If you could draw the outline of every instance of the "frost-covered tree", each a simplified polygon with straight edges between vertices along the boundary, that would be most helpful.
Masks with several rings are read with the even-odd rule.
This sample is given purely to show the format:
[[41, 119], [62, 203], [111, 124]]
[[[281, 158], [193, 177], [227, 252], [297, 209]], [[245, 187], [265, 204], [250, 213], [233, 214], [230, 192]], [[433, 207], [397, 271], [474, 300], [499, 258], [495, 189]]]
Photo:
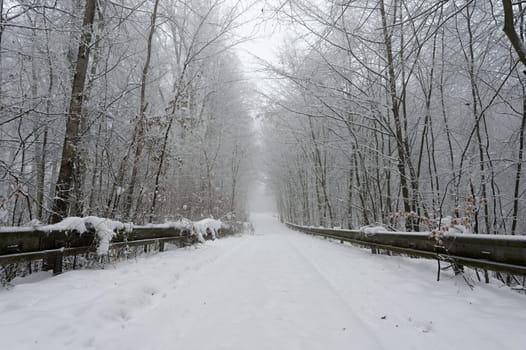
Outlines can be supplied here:
[[[269, 134], [281, 133], [281, 137], [271, 139], [282, 151], [271, 163], [282, 165], [271, 169], [283, 217], [289, 220], [307, 223], [354, 227], [376, 222], [402, 226], [414, 230], [424, 228], [441, 217], [448, 216], [466, 221], [471, 230], [481, 233], [516, 233], [525, 223], [520, 221], [525, 189], [520, 181], [523, 158], [523, 75], [518, 67], [518, 61], [502, 28], [509, 19], [500, 3], [481, 1], [452, 1], [433, 3], [416, 0], [357, 0], [344, 3], [295, 0], [274, 9], [277, 17], [297, 33], [283, 49], [280, 64], [266, 67], [282, 83], [274, 95], [268, 96]], [[514, 11], [513, 22], [521, 29], [522, 11]], [[518, 10], [521, 4], [512, 5]]]
[[66, 215], [95, 215], [140, 221], [158, 221], [175, 215], [202, 216], [220, 216], [232, 210], [244, 212], [243, 195], [246, 188], [244, 172], [250, 144], [251, 120], [244, 91], [249, 92], [233, 49], [240, 40], [233, 34], [247, 5], [222, 1], [74, 1], [60, 2], [48, 0], [11, 1], [1, 0], [0, 24], [0, 224], [21, 225], [31, 220], [56, 221]]

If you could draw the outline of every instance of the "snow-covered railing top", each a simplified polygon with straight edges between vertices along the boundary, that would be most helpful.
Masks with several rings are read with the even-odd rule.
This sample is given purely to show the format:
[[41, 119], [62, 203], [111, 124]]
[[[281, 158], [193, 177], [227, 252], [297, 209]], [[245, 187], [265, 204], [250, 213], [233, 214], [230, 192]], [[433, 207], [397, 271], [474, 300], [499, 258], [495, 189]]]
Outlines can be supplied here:
[[[435, 237], [435, 233], [431, 231], [413, 232], [401, 231], [390, 231], [382, 226], [363, 226], [356, 230], [350, 229], [344, 229], [337, 227], [331, 228], [327, 228], [320, 226], [304, 226], [291, 223], [286, 223], [287, 225], [299, 228], [311, 229], [328, 230], [338, 232], [362, 233], [369, 236], [376, 235], [389, 235], [400, 236], [433, 238]], [[477, 234], [470, 232], [447, 231], [439, 233], [441, 237], [447, 237], [450, 239], [461, 239], [465, 238], [468, 239], [489, 240], [512, 241], [526, 242], [526, 235], [514, 235], [492, 234]]]
[[333, 238], [369, 246], [425, 257], [435, 257], [447, 259], [453, 259], [464, 265], [485, 268], [500, 271], [526, 275], [526, 236], [494, 235], [464, 233], [438, 232], [392, 232], [381, 226], [371, 227], [363, 227], [358, 230], [352, 230], [336, 228], [331, 229], [321, 227], [303, 226], [290, 223], [286, 223], [290, 228], [307, 233]]
[[51, 254], [72, 255], [90, 251], [102, 255], [107, 254], [111, 245], [139, 245], [160, 242], [180, 241], [187, 244], [204, 241], [204, 237], [208, 235], [213, 239], [218, 235], [229, 234], [242, 231], [242, 223], [231, 222], [225, 223], [219, 220], [207, 219], [194, 222], [187, 219], [153, 225], [138, 226], [109, 219], [90, 216], [91, 217], [70, 217], [57, 224], [51, 225], [37, 225], [25, 227], [0, 227], [0, 265], [18, 261], [24, 259], [42, 258]]

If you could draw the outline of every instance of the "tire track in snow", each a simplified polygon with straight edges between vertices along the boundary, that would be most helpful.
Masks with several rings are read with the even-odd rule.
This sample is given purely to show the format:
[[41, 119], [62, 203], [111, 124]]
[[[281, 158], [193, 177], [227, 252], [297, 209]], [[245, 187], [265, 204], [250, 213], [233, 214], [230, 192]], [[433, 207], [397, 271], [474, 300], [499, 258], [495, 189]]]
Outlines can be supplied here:
[[[435, 272], [428, 268], [432, 262], [391, 256], [373, 255], [363, 249], [341, 244], [336, 241], [305, 235], [290, 230], [292, 238], [288, 240], [298, 251], [333, 287], [343, 300], [360, 301], [359, 303], [347, 304], [351, 309], [360, 304], [367, 306], [362, 311], [364, 320], [378, 337], [385, 348], [394, 348], [421, 349], [424, 343], [428, 349], [441, 349], [445, 347], [456, 347], [465, 337], [464, 333], [443, 335], [444, 329], [451, 328], [450, 323], [457, 323], [460, 313], [453, 304], [461, 311], [468, 305], [470, 318], [484, 315], [484, 310], [478, 310], [464, 298], [474, 293], [461, 281], [444, 281], [438, 284], [433, 278]], [[470, 338], [487, 339], [487, 329], [474, 326], [468, 326]], [[506, 342], [502, 342], [502, 337], [493, 337], [483, 349], [506, 348]], [[405, 290], [419, 290], [421, 294], [414, 294], [413, 299], [407, 296]], [[452, 291], [447, 282], [459, 283], [457, 291]], [[328, 256], [323, 253], [323, 244], [334, 253]], [[430, 307], [432, 304], [442, 305], [437, 312]], [[449, 304], [445, 304], [443, 299], [446, 295]], [[384, 280], [377, 280], [378, 276], [383, 276]], [[448, 322], [444, 322], [444, 314], [448, 318]], [[457, 296], [451, 300], [452, 294]], [[386, 319], [381, 315], [388, 315]]]
[[[280, 236], [265, 232], [259, 232], [265, 234], [245, 237], [242, 243], [238, 244], [213, 263], [188, 276], [186, 283], [176, 290], [163, 306], [149, 312], [143, 320], [130, 323], [122, 335], [133, 338], [134, 349], [140, 349], [148, 346], [152, 349], [162, 349], [164, 343], [177, 348], [230, 349], [296, 349], [300, 350], [328, 348], [333, 349], [347, 349], [351, 346], [361, 349], [381, 349], [371, 333], [342, 304], [339, 298], [320, 278], [316, 272]], [[155, 347], [137, 335], [150, 323], [158, 323]], [[98, 344], [108, 343], [109, 339], [103, 339]]]
[[336, 299], [347, 309], [348, 313], [356, 322], [355, 326], [357, 325], [360, 331], [365, 332], [372, 339], [374, 339], [374, 346], [383, 349], [383, 346], [379, 343], [373, 329], [363, 320], [359, 316], [359, 314], [355, 308], [345, 298], [340, 292], [335, 282], [326, 275], [296, 244], [297, 241], [309, 237], [302, 237], [295, 232], [290, 231], [294, 235], [292, 240], [291, 237], [293, 235], [287, 237], [286, 241], [288, 245], [305, 264], [310, 267], [310, 271], [320, 280], [320, 286], [323, 286], [333, 294]]

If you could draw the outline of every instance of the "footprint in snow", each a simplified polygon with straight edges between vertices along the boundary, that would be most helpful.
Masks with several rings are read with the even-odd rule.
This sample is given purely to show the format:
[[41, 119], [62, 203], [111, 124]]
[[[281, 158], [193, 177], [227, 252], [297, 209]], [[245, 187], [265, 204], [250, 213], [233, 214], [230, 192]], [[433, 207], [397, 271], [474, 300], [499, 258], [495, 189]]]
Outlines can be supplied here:
[[433, 331], [433, 322], [431, 321], [424, 321], [422, 322], [418, 321], [413, 323], [413, 321], [414, 320], [410, 317], [408, 317], [408, 322], [415, 324], [414, 325], [414, 327], [419, 331], [423, 333], [429, 333]]
[[421, 323], [417, 325], [416, 324], [416, 329], [417, 329], [423, 333], [430, 333], [433, 329], [433, 325], [432, 321], [430, 321], [426, 323]]
[[22, 304], [18, 303], [9, 303], [11, 304], [6, 304], [3, 309], [2, 312], [13, 311], [17, 310], [21, 308], [22, 308]]
[[124, 321], [128, 321], [132, 318], [130, 313], [127, 309], [121, 308], [119, 308], [116, 314], [118, 320]]
[[148, 295], [154, 296], [159, 293], [159, 290], [157, 288], [149, 286], [145, 286], [147, 287], [144, 287], [143, 292]]

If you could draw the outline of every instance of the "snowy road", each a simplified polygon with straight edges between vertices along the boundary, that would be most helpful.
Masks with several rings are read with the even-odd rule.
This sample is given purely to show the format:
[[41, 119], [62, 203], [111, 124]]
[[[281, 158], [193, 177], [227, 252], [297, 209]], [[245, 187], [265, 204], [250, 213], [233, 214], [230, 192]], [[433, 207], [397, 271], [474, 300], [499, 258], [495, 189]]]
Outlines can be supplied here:
[[435, 264], [429, 261], [372, 255], [365, 250], [293, 232], [281, 225], [271, 215], [253, 215], [257, 235], [227, 238], [206, 244], [196, 248], [178, 249], [100, 270], [75, 271], [34, 283], [19, 284], [9, 290], [0, 291], [0, 342], [2, 349], [200, 349], [439, 349], [526, 349], [526, 296], [517, 294], [497, 285], [477, 284], [472, 292], [461, 279], [444, 272], [442, 282], [435, 282]]

